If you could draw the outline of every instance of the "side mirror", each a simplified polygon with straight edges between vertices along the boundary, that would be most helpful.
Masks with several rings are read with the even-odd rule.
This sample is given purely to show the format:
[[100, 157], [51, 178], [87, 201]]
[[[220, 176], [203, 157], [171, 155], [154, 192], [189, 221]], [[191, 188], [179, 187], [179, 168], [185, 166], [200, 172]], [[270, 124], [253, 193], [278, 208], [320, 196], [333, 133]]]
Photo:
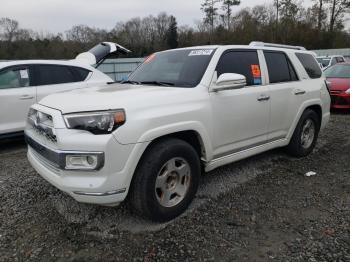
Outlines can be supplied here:
[[216, 82], [212, 87], [211, 89], [216, 92], [223, 90], [234, 89], [242, 88], [246, 86], [246, 77], [240, 74], [232, 73], [226, 73], [221, 75], [220, 75]]

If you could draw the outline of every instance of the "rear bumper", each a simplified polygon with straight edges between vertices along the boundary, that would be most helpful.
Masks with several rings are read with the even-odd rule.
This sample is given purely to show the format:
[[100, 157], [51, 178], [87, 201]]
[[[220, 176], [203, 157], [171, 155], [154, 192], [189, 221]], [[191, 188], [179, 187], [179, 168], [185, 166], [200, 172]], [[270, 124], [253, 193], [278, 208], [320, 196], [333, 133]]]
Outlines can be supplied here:
[[331, 104], [331, 108], [338, 109], [350, 109], [350, 95], [344, 93], [344, 94], [331, 95], [332, 102]]

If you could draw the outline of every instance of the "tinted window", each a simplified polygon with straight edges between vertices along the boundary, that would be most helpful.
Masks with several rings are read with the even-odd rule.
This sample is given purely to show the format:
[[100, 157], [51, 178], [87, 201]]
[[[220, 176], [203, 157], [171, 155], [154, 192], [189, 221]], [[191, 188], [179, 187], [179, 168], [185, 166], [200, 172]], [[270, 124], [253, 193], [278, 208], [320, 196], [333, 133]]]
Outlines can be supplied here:
[[21, 87], [25, 87], [29, 86], [30, 81], [29, 80], [29, 69], [25, 68], [13, 68], [11, 69], [4, 69], [6, 70], [0, 72], [0, 89], [16, 88]]
[[236, 73], [246, 76], [247, 86], [254, 85], [261, 85], [261, 77], [259, 61], [258, 56], [256, 51], [230, 51], [223, 54], [218, 64], [217, 68], [217, 72], [218, 78], [221, 74], [228, 73]]
[[293, 67], [291, 63], [285, 53], [281, 52], [276, 52], [264, 51], [264, 53], [268, 69], [269, 75], [270, 83], [276, 83], [294, 81], [298, 80], [297, 76]]
[[215, 51], [214, 49], [188, 49], [186, 50], [175, 50], [157, 53], [154, 54], [148, 57], [142, 65], [130, 76], [128, 80], [142, 83], [143, 84], [156, 84], [161, 82], [180, 87], [194, 87], [198, 85], [201, 80], [212, 57]]
[[310, 54], [300, 53], [296, 53], [296, 55], [299, 60], [305, 69], [310, 78], [315, 79], [315, 78], [319, 78], [322, 76], [322, 72], [314, 57]]
[[89, 70], [77, 67], [71, 67], [70, 69], [72, 70], [74, 75], [76, 79], [76, 81], [84, 81], [87, 77], [91, 71], [89, 71]]
[[73, 70], [69, 69], [71, 68], [67, 66], [55, 65], [38, 65], [37, 67], [36, 65], [37, 80], [36, 78], [37, 85], [45, 85], [60, 84], [65, 83], [76, 82], [78, 81], [75, 77]]

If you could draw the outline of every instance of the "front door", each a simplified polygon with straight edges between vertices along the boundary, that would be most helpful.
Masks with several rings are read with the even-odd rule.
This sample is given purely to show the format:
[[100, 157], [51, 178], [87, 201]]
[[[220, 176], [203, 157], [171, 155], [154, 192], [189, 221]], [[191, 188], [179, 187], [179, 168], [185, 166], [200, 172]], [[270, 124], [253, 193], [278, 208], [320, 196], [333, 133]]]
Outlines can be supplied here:
[[263, 84], [258, 55], [256, 50], [234, 50], [226, 51], [221, 57], [216, 70], [217, 77], [224, 73], [237, 73], [245, 76], [247, 81], [247, 86], [243, 88], [214, 92], [210, 93], [213, 115], [213, 136], [214, 158], [216, 158], [248, 149], [266, 143], [269, 121], [270, 106], [269, 95], [269, 87]]

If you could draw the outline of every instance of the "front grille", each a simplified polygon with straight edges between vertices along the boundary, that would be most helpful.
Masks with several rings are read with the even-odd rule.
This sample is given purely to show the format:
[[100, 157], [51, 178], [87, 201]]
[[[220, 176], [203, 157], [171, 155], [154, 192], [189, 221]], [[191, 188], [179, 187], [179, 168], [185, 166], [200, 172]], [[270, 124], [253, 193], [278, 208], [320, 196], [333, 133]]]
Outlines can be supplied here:
[[57, 142], [57, 138], [55, 132], [52, 116], [48, 114], [39, 111], [31, 108], [28, 114], [28, 122], [29, 124], [37, 134], [44, 137], [50, 141], [55, 143]]
[[338, 97], [337, 104], [340, 105], [344, 106], [349, 105], [348, 101], [344, 98], [342, 97]]
[[64, 168], [64, 156], [40, 144], [30, 137], [26, 135], [25, 134], [25, 139], [27, 144], [38, 154], [42, 157], [54, 167], [59, 168]]

